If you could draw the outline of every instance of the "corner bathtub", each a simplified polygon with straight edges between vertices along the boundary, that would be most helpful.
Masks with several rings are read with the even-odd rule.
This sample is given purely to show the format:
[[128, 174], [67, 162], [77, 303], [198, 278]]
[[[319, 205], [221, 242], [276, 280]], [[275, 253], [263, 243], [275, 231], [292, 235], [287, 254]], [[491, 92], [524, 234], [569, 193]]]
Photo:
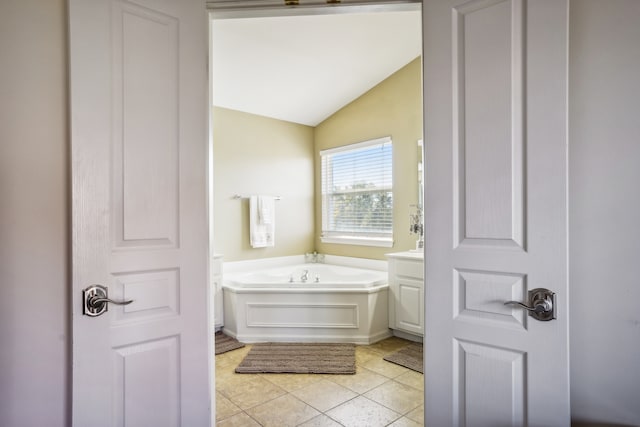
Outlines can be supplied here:
[[[224, 332], [243, 342], [347, 342], [359, 344], [369, 344], [391, 336], [388, 326], [388, 281], [387, 272], [328, 264], [298, 264], [225, 275], [223, 287], [224, 303]], [[307, 270], [307, 281], [301, 280]]]

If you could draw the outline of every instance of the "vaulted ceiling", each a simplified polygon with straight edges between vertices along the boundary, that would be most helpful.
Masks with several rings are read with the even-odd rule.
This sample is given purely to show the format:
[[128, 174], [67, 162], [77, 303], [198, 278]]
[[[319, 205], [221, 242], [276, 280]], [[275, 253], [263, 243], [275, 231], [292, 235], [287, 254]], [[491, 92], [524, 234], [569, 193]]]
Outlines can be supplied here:
[[397, 11], [322, 15], [228, 19], [214, 19], [212, 26], [212, 101], [213, 105], [312, 126], [316, 125], [388, 77], [421, 54], [421, 19], [419, 11]]

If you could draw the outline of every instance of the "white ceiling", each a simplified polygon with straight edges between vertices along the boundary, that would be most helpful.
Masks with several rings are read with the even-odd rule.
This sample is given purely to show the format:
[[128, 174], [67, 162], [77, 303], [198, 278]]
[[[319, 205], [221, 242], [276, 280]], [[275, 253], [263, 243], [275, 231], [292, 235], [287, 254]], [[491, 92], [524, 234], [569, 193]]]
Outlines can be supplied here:
[[315, 126], [410, 62], [422, 52], [420, 11], [397, 11], [304, 16], [228, 19], [215, 19], [212, 25], [212, 105], [307, 125]]

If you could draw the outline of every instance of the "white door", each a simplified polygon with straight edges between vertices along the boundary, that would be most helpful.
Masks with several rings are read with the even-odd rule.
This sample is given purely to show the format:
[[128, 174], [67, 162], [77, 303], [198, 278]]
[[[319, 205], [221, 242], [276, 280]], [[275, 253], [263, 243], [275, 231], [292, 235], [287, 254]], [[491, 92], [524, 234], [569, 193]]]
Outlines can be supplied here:
[[[426, 182], [425, 426], [569, 426], [567, 227], [567, 119], [568, 5], [566, 0], [428, 0], [424, 1], [424, 71]], [[520, 308], [503, 304], [510, 300], [526, 302], [528, 290], [545, 287], [556, 293], [556, 320], [537, 321]]]
[[[69, 0], [72, 181], [73, 279], [72, 292], [73, 328], [73, 426], [209, 426], [209, 384], [207, 316], [207, 249], [208, 233], [206, 217], [207, 101], [207, 18], [203, 0]], [[95, 283], [107, 287], [109, 299], [134, 301], [128, 306], [108, 304], [108, 311], [94, 318], [83, 314], [82, 290]]]

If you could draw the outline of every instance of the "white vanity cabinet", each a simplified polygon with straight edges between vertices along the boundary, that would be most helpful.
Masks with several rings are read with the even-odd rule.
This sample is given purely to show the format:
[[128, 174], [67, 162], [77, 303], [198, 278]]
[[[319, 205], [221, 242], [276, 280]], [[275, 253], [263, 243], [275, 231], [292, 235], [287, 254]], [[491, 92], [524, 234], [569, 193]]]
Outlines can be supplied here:
[[223, 281], [222, 266], [223, 260], [223, 256], [215, 253], [212, 258], [211, 267], [211, 288], [210, 292], [212, 299], [210, 305], [213, 309], [213, 319], [216, 331], [222, 328], [224, 316], [223, 309], [223, 293], [222, 289]]
[[419, 252], [400, 252], [386, 255], [388, 259], [389, 288], [390, 292], [389, 299], [389, 327], [398, 335], [402, 335], [403, 332], [422, 337], [424, 333], [424, 267], [423, 254]]

